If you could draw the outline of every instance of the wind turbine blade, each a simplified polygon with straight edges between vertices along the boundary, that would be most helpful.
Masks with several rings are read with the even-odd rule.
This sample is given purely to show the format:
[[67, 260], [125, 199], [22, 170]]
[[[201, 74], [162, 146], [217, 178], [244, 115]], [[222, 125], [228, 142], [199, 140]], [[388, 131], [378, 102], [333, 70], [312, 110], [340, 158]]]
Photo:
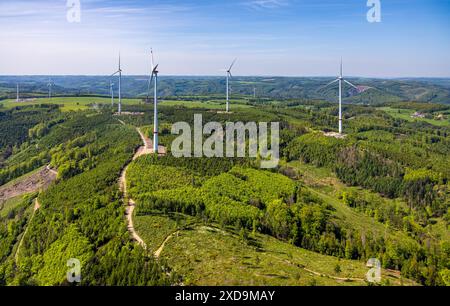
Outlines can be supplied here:
[[319, 87], [317, 91], [324, 89], [329, 86], [339, 81], [339, 79], [337, 79], [333, 81], [325, 85], [326, 86]]
[[233, 76], [231, 72], [231, 71], [232, 70], [228, 71], [229, 77], [232, 78], [233, 78]]
[[157, 71], [157, 67], [158, 69], [159, 64], [158, 64], [153, 68], [152, 73], [156, 73]]
[[344, 80], [344, 82], [356, 89], [359, 90], [357, 86], [353, 85], [352, 83], [346, 80]]
[[343, 75], [343, 61], [341, 56], [340, 69], [340, 77], [344, 76]]
[[237, 58], [235, 58], [230, 67], [228, 71], [232, 71], [231, 70], [235, 64], [237, 60]]
[[153, 49], [151, 49], [151, 67], [153, 72], [155, 68], [154, 65], [154, 56]]

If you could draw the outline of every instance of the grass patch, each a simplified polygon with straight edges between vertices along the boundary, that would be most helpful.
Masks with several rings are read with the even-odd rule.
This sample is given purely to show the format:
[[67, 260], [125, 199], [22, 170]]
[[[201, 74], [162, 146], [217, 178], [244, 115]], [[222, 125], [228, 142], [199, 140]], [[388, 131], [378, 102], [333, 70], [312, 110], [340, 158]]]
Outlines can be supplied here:
[[0, 203], [0, 218], [4, 218], [8, 216], [9, 212], [16, 208], [17, 207], [23, 202], [25, 196], [21, 195], [13, 198], [11, 198], [2, 203]]

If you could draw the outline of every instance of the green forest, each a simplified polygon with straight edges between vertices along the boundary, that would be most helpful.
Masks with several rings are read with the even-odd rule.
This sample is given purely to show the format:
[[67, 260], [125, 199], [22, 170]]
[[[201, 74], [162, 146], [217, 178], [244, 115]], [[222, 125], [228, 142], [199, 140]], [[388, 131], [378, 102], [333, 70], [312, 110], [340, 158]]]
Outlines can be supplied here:
[[[336, 105], [328, 102], [304, 99], [253, 101], [243, 98], [247, 106], [228, 114], [207, 108], [213, 96], [190, 107], [188, 97], [180, 104], [160, 105], [161, 141], [170, 154], [163, 156], [149, 154], [132, 159], [142, 143], [136, 127], [151, 137], [153, 107], [147, 103], [124, 104], [125, 114], [118, 116], [107, 105], [76, 111], [64, 111], [62, 105], [42, 104], [0, 109], [0, 285], [72, 285], [66, 280], [68, 258], [78, 258], [81, 264], [81, 285], [90, 286], [159, 286], [185, 284], [207, 284], [208, 265], [203, 266], [205, 275], [185, 270], [179, 256], [171, 256], [167, 248], [177, 254], [186, 254], [193, 246], [207, 258], [212, 258], [216, 244], [199, 244], [192, 234], [206, 235], [206, 230], [223, 235], [222, 242], [235, 246], [227, 260], [250, 250], [261, 252], [255, 263], [269, 261], [268, 243], [276, 243], [287, 249], [301, 251], [305, 259], [319, 253], [325, 260], [324, 269], [335, 278], [337, 286], [349, 263], [363, 267], [370, 258], [380, 259], [384, 273], [397, 274], [397, 284], [412, 282], [417, 285], [434, 286], [450, 285], [450, 126], [434, 119], [449, 112], [449, 106], [439, 104], [396, 102], [379, 105], [344, 105], [344, 138], [330, 137], [329, 132], [335, 132], [338, 122]], [[280, 122], [280, 165], [267, 171], [260, 168], [258, 158], [174, 158], [169, 151], [174, 137], [170, 132], [171, 124], [182, 121], [192, 125], [194, 114], [203, 114], [203, 122]], [[130, 217], [134, 220], [137, 234], [143, 238], [147, 248], [133, 240], [128, 225], [128, 204], [131, 199], [136, 208]], [[32, 178], [46, 169], [57, 172], [56, 178], [45, 188]], [[402, 114], [424, 112], [428, 118], [407, 121]], [[282, 278], [264, 279], [265, 284], [283, 284]], [[126, 193], [119, 187], [122, 173], [126, 173]], [[311, 285], [321, 281], [318, 276], [309, 275], [307, 283]], [[19, 194], [13, 193], [23, 184], [24, 190]], [[180, 248], [176, 239], [188, 244]], [[224, 268], [233, 270], [232, 260]], [[247, 270], [255, 280], [260, 276]], [[380, 285], [393, 285], [390, 279]], [[303, 265], [295, 269], [313, 269]]]

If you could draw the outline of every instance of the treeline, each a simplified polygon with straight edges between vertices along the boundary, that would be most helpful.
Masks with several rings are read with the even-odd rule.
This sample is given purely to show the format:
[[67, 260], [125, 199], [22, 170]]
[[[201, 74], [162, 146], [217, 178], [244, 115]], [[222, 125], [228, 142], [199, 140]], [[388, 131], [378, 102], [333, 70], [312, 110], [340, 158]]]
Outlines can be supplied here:
[[235, 166], [252, 166], [252, 161], [247, 158], [204, 158], [206, 157], [198, 158], [193, 157], [191, 158], [177, 158], [170, 155], [159, 157], [152, 155], [147, 155], [140, 158], [131, 165], [137, 169], [147, 167], [150, 165], [158, 165], [175, 167], [190, 170], [202, 176], [214, 176], [230, 170]]
[[418, 111], [426, 113], [430, 113], [446, 111], [450, 110], [450, 106], [448, 105], [433, 103], [429, 103], [409, 102], [399, 102], [395, 103], [386, 103], [385, 105], [393, 108], [404, 109], [409, 109]]
[[28, 173], [46, 164], [50, 159], [50, 155], [48, 151], [45, 151], [25, 162], [20, 163], [0, 170], [0, 185], [6, 184], [8, 182], [12, 180]]
[[[222, 113], [206, 108], [193, 108], [181, 106], [166, 106], [162, 105], [158, 107], [160, 118], [160, 122], [169, 123], [182, 122], [186, 122], [193, 126], [195, 114], [202, 114], [203, 121], [204, 123], [213, 121], [221, 123], [230, 122], [236, 122], [240, 121], [245, 122], [284, 122], [283, 118], [274, 111], [268, 111], [271, 109], [262, 107], [239, 109], [239, 111], [228, 114]], [[145, 116], [130, 116], [124, 115], [120, 117], [125, 119], [127, 123], [132, 123], [137, 126], [150, 125], [153, 121], [151, 115], [150, 115], [153, 110], [153, 104], [141, 104], [139, 105], [128, 105], [124, 106], [124, 110], [131, 112], [145, 112]]]
[[61, 116], [58, 107], [54, 105], [34, 105], [36, 106], [18, 107], [8, 110], [4, 110], [0, 111], [0, 166], [3, 166], [5, 162], [11, 155], [19, 150], [22, 144], [29, 140], [29, 130], [39, 124], [43, 124], [50, 121], [55, 120]]

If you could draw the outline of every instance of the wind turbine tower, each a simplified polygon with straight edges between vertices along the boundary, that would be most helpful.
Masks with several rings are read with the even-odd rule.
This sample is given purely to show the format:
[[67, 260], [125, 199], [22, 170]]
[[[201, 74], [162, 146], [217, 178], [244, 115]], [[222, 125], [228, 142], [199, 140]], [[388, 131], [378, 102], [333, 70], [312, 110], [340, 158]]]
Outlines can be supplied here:
[[118, 114], [121, 115], [122, 109], [121, 91], [122, 72], [121, 65], [121, 57], [119, 53], [119, 63], [118, 70], [113, 74], [110, 76], [112, 77], [118, 74], [119, 75], [118, 90], [119, 101], [118, 106]]
[[343, 67], [342, 58], [341, 60], [340, 67], [340, 71], [339, 75], [337, 79], [324, 86], [323, 88], [327, 87], [337, 82], [339, 83], [339, 134], [342, 134], [343, 130], [343, 126], [342, 121], [343, 121], [342, 114], [342, 91], [344, 83], [346, 83], [354, 88], [358, 90], [358, 88], [354, 85], [345, 79], [343, 75]]
[[111, 100], [111, 106], [114, 107], [114, 92], [113, 88], [114, 84], [111, 80], [110, 82], [110, 86]]
[[237, 59], [235, 59], [232, 63], [228, 70], [226, 70], [226, 106], [226, 110], [227, 114], [229, 111], [229, 104], [230, 88], [229, 84], [230, 80], [231, 77], [232, 79], [232, 75], [231, 71]]
[[159, 138], [158, 107], [157, 93], [158, 89], [158, 72], [159, 74], [158, 68], [158, 64], [154, 65], [154, 59], [153, 50], [151, 50], [151, 76], [148, 83], [148, 86], [147, 101], [149, 100], [151, 85], [154, 79], [154, 118], [153, 141], [153, 152], [156, 154], [160, 153], [159, 152], [159, 142], [158, 144]]
[[16, 102], [19, 102], [20, 98], [19, 97], [19, 83], [17, 83], [17, 93]]
[[48, 98], [51, 99], [52, 97], [52, 86], [53, 84], [51, 80], [49, 78], [49, 83], [47, 84], [49, 92], [48, 90]]

